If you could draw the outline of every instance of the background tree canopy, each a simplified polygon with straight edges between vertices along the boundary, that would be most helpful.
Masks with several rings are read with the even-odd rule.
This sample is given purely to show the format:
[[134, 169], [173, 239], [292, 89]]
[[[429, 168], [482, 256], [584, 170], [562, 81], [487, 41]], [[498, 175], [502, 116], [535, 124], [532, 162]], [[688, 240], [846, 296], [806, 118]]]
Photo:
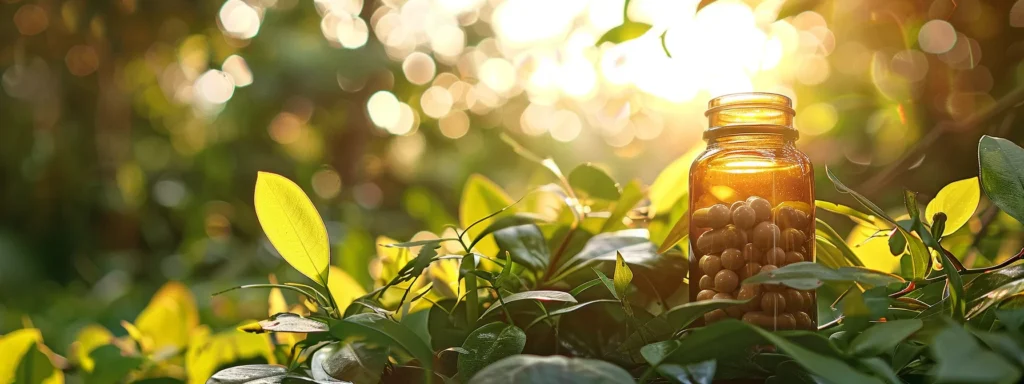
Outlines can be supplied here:
[[[126, 335], [120, 321], [136, 319], [166, 281], [181, 281], [195, 294], [198, 322], [218, 331], [266, 315], [266, 292], [240, 291], [228, 297], [209, 294], [240, 284], [307, 280], [283, 260], [264, 234], [252, 201], [259, 170], [285, 175], [306, 192], [324, 221], [333, 263], [363, 289], [372, 289], [390, 265], [379, 235], [403, 241], [423, 230], [442, 235], [448, 223], [468, 227], [465, 211], [495, 211], [553, 179], [506, 137], [564, 165], [593, 162], [617, 180], [652, 186], [639, 211], [659, 212], [658, 197], [684, 191], [654, 181], [663, 169], [687, 169], [688, 155], [701, 150], [707, 99], [726, 93], [756, 91], [778, 92], [794, 99], [801, 138], [797, 145], [816, 163], [818, 199], [854, 204], [834, 188], [824, 170], [827, 165], [845, 184], [887, 209], [904, 207], [903, 188], [920, 192], [922, 203], [937, 198], [948, 183], [979, 176], [978, 141], [985, 133], [1019, 143], [1024, 139], [1016, 117], [1024, 92], [1024, 1], [934, 0], [505, 1], [497, 0], [293, 0], [163, 1], [5, 0], [0, 7], [0, 335], [31, 325], [61, 355], [89, 323]], [[981, 200], [981, 207], [945, 242], [967, 267], [987, 267], [1007, 259], [1021, 248], [1021, 226], [998, 201]], [[865, 242], [877, 233], [869, 224], [822, 214], [858, 256], [889, 252], [886, 240]], [[899, 260], [863, 256], [868, 267], [895, 273]], [[486, 238], [477, 247], [497, 250], [500, 242]], [[466, 207], [466, 194], [487, 196]]]

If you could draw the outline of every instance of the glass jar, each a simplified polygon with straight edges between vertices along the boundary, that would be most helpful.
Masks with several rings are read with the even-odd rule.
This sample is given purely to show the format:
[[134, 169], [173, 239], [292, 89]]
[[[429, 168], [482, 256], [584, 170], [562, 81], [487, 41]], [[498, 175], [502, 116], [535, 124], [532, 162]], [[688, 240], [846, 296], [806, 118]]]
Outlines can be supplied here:
[[689, 213], [690, 217], [689, 290], [691, 301], [714, 299], [751, 299], [748, 303], [707, 313], [702, 321], [705, 325], [731, 316], [770, 330], [799, 329], [816, 329], [816, 298], [813, 290], [802, 291], [771, 284], [742, 284], [743, 280], [753, 275], [800, 261], [814, 261], [814, 198], [812, 165], [807, 157], [794, 146], [798, 133], [792, 124], [795, 113], [790, 99], [781, 95], [766, 93], [745, 93], [722, 96], [711, 100], [706, 114], [709, 120], [709, 129], [703, 134], [708, 148], [695, 159], [690, 171]]

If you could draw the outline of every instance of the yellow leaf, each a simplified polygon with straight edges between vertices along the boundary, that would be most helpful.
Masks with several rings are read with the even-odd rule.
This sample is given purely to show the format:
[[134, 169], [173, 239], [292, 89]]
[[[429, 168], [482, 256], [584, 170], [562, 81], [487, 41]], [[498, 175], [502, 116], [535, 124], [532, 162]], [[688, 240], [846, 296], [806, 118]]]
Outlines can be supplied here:
[[322, 286], [327, 286], [330, 260], [329, 243], [325, 226], [315, 207], [298, 185], [283, 176], [266, 172], [259, 172], [256, 184], [254, 199], [255, 208], [258, 220], [269, 240], [285, 260], [294, 268]]
[[55, 369], [45, 355], [39, 351], [38, 347], [42, 342], [42, 336], [38, 329], [20, 329], [0, 337], [0, 374], [0, 383], [18, 383], [16, 375], [23, 358], [30, 353], [34, 354], [34, 362], [45, 366], [49, 368], [48, 372], [52, 372], [43, 379], [42, 384], [64, 384], [64, 377], [62, 371]]
[[[148, 305], [139, 315], [133, 324], [141, 336], [144, 343], [140, 343], [140, 347], [144, 353], [162, 353], [171, 349], [182, 350], [188, 345], [189, 335], [192, 329], [199, 325], [198, 311], [194, 297], [187, 287], [178, 282], [167, 282], [153, 297]], [[130, 328], [128, 334], [133, 334]]]
[[328, 282], [328, 289], [336, 304], [339, 313], [344, 313], [345, 309], [356, 299], [366, 294], [366, 289], [354, 279], [338, 267], [330, 266], [330, 274]]
[[980, 198], [980, 188], [978, 178], [974, 177], [953, 182], [942, 188], [935, 197], [927, 204], [924, 220], [931, 225], [933, 215], [941, 212], [946, 213], [947, 219], [942, 236], [947, 236], [955, 232], [969, 221], [978, 206]]
[[884, 236], [869, 239], [872, 234], [876, 234], [877, 230], [876, 228], [862, 224], [857, 224], [847, 237], [847, 243], [864, 265], [866, 267], [871, 269], [889, 273], [898, 272], [900, 268], [900, 258], [892, 255], [889, 250], [888, 242], [888, 238]]
[[90, 324], [82, 328], [78, 333], [73, 344], [74, 356], [77, 360], [78, 364], [87, 372], [91, 372], [93, 370], [95, 363], [89, 355], [90, 352], [96, 348], [104, 345], [111, 344], [114, 337], [106, 328], [96, 324]]
[[267, 334], [251, 334], [231, 330], [212, 335], [206, 326], [201, 326], [194, 333], [186, 355], [185, 361], [189, 384], [204, 384], [219, 368], [239, 360], [263, 357], [270, 365], [275, 363], [270, 340]]
[[[470, 176], [463, 189], [459, 209], [460, 225], [464, 230], [475, 222], [512, 204], [513, 201], [497, 184], [481, 175], [475, 174]], [[495, 255], [499, 251], [496, 242], [489, 236], [476, 244], [476, 250], [485, 255]], [[498, 215], [479, 223], [466, 233], [465, 240], [468, 243], [475, 239], [487, 226], [502, 215]], [[515, 209], [509, 209], [502, 214], [511, 214]]]

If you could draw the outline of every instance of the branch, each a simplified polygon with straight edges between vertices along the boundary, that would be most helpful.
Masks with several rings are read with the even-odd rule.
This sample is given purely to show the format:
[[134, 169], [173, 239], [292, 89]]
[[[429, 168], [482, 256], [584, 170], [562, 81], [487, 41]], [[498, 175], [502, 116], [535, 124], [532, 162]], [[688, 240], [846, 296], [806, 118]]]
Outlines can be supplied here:
[[988, 108], [977, 112], [958, 122], [949, 122], [941, 123], [930, 131], [908, 151], [897, 160], [878, 172], [858, 189], [864, 194], [871, 195], [883, 186], [889, 183], [892, 179], [908, 169], [910, 165], [918, 159], [945, 133], [951, 131], [960, 131], [968, 129], [972, 129], [1017, 106], [1024, 101], [1024, 85], [1015, 88], [994, 104]]

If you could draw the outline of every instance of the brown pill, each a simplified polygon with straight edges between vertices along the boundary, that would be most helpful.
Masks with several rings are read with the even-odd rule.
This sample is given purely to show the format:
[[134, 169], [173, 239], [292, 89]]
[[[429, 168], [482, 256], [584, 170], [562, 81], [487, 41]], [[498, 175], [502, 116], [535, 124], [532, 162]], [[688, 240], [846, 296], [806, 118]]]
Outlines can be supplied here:
[[730, 222], [731, 218], [731, 213], [728, 207], [723, 204], [715, 204], [709, 208], [708, 215], [709, 223], [712, 228], [722, 228]]
[[691, 216], [691, 226], [698, 228], [706, 228], [710, 227], [709, 208], [701, 208], [696, 210], [695, 210]]
[[714, 287], [714, 280], [713, 276], [705, 275], [700, 277], [699, 284], [699, 288], [703, 290], [706, 289], [713, 289]]
[[791, 251], [790, 252], [786, 252], [785, 257], [785, 264], [787, 265], [799, 262], [805, 261], [804, 255], [799, 252]]
[[[721, 260], [721, 267], [736, 271], [739, 271], [746, 264], [740, 251], [734, 248], [730, 248], [722, 251], [720, 258]], [[712, 273], [705, 270], [705, 273], [711, 274]]]
[[712, 299], [715, 294], [718, 293], [713, 290], [709, 289], [704, 289], [699, 292], [696, 296], [696, 301], [701, 301], [708, 300]]
[[796, 210], [796, 219], [794, 225], [797, 228], [801, 229], [805, 229], [809, 226], [810, 222], [810, 216], [806, 213], [800, 210]]
[[784, 249], [791, 251], [801, 249], [807, 239], [805, 234], [801, 231], [795, 228], [787, 228], [781, 232], [782, 245]]
[[760, 287], [758, 284], [743, 284], [740, 288], [735, 297], [740, 300], [751, 300], [743, 306], [749, 311], [754, 311], [760, 308], [761, 295], [762, 295]]
[[748, 243], [743, 246], [742, 251], [743, 257], [745, 261], [750, 262], [761, 263], [763, 253], [759, 250], [751, 243]]
[[760, 222], [753, 229], [753, 242], [758, 248], [765, 249], [777, 246], [780, 241], [780, 232], [779, 227], [774, 224], [767, 222]]
[[746, 279], [758, 274], [761, 271], [762, 265], [756, 262], [750, 262], [745, 264], [741, 273], [741, 278], [745, 280]]
[[804, 302], [806, 306], [804, 309], [811, 311], [816, 311], [816, 298], [811, 291], [801, 291], [801, 293], [804, 297]]
[[774, 314], [785, 312], [787, 304], [783, 295], [777, 292], [765, 292], [762, 296], [761, 307], [765, 312]]
[[731, 212], [735, 211], [738, 207], [747, 205], [745, 201], [735, 201], [737, 202], [733, 202], [729, 207], [730, 211]]
[[723, 269], [716, 274], [714, 278], [714, 287], [717, 292], [732, 292], [739, 286], [739, 277], [733, 270]]
[[758, 326], [763, 328], [770, 329], [774, 327], [774, 317], [764, 312], [758, 311], [746, 312], [742, 317], [742, 321]]
[[718, 256], [714, 255], [705, 255], [700, 259], [699, 264], [702, 271], [707, 275], [713, 276], [719, 272], [722, 268], [722, 264], [721, 260]]
[[799, 329], [812, 330], [816, 330], [816, 327], [813, 321], [810, 317], [806, 312], [797, 312], [793, 314], [795, 318], [797, 327]]
[[[724, 309], [729, 316], [739, 319], [745, 311], [741, 305], [734, 305], [724, 308]], [[736, 298], [732, 295], [727, 293], [717, 293], [713, 298], [717, 300], [733, 300]]]
[[722, 240], [726, 248], [740, 248], [742, 245], [747, 243], [747, 237], [745, 232], [732, 225], [728, 225], [720, 230], [722, 234]]
[[720, 309], [716, 309], [705, 314], [704, 316], [706, 324], [710, 324], [724, 319], [728, 317], [728, 314], [724, 310]]
[[805, 301], [805, 296], [800, 292], [796, 290], [791, 289], [787, 289], [782, 293], [785, 299], [786, 305], [790, 312], [794, 312], [799, 311], [804, 309], [806, 304]]
[[772, 210], [771, 204], [765, 199], [757, 196], [752, 196], [747, 199], [747, 204], [755, 211], [756, 217], [756, 221], [760, 222], [769, 220], [771, 218]]
[[766, 265], [770, 265], [781, 266], [785, 265], [786, 257], [785, 251], [781, 248], [776, 247], [770, 249], [766, 252], [764, 257], [764, 261]]
[[775, 321], [777, 329], [782, 330], [789, 330], [796, 329], [797, 321], [794, 315], [789, 313], [784, 313], [786, 314], [781, 314], [776, 317]]
[[778, 269], [778, 267], [770, 264], [762, 266], [762, 267], [759, 273], [768, 273]]
[[712, 230], [704, 233], [697, 238], [696, 246], [699, 251], [705, 254], [716, 253], [720, 252], [726, 248], [723, 239], [722, 235], [720, 230]]
[[742, 205], [735, 208], [732, 212], [732, 220], [733, 224], [742, 229], [749, 229], [753, 227], [756, 222], [756, 213], [752, 208], [746, 205]]
[[797, 210], [791, 206], [785, 205], [787, 203], [783, 203], [772, 209], [772, 220], [782, 228], [795, 228], [796, 214]]

